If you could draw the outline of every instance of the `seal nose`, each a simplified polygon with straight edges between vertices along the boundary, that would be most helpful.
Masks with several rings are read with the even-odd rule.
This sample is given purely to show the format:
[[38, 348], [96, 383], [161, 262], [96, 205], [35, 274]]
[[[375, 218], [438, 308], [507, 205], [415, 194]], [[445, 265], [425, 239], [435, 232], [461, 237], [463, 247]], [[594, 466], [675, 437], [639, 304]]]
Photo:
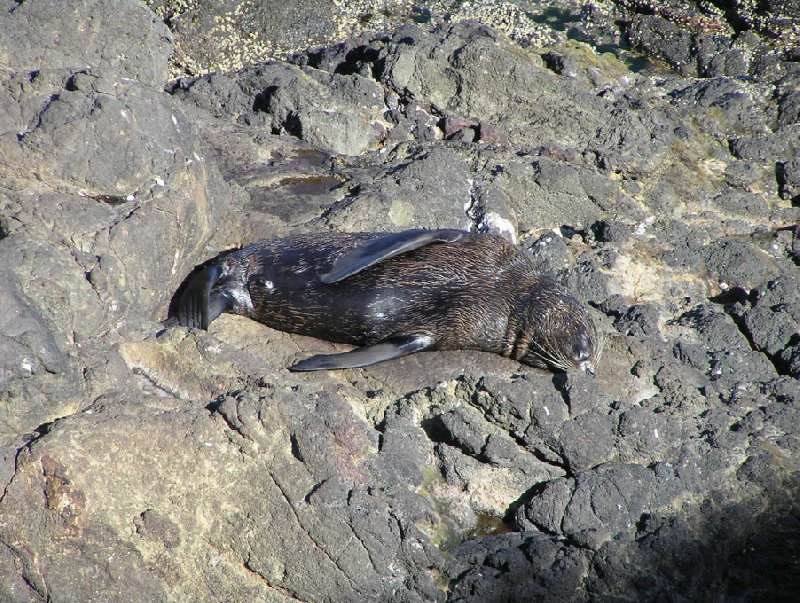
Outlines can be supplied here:
[[586, 332], [581, 332], [572, 348], [572, 357], [574, 366], [591, 375], [595, 375], [595, 369], [592, 360], [593, 351], [591, 341]]
[[591, 355], [588, 342], [582, 334], [577, 342], [572, 346], [572, 357], [576, 364], [580, 364], [586, 361], [588, 361]]

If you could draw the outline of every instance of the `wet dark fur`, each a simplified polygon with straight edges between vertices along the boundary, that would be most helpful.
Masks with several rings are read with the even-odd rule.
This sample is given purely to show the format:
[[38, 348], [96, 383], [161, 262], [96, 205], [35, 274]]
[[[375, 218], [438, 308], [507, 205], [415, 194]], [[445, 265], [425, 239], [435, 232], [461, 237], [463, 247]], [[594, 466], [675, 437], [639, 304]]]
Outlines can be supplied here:
[[319, 277], [330, 271], [335, 260], [349, 250], [382, 235], [374, 233], [347, 234], [323, 233], [261, 241], [218, 258], [223, 272], [211, 291], [221, 292], [248, 291], [253, 307], [251, 312], [241, 301], [226, 310], [251, 318], [276, 329], [348, 344], [368, 345], [399, 335], [431, 334], [435, 342], [429, 349], [440, 350], [470, 349], [488, 351], [532, 365], [567, 369], [577, 365], [569, 359], [576, 341], [585, 347], [595, 360], [597, 334], [587, 311], [563, 287], [538, 274], [525, 254], [502, 238], [488, 235], [469, 234], [454, 243], [434, 243], [383, 261], [335, 283], [325, 285]]

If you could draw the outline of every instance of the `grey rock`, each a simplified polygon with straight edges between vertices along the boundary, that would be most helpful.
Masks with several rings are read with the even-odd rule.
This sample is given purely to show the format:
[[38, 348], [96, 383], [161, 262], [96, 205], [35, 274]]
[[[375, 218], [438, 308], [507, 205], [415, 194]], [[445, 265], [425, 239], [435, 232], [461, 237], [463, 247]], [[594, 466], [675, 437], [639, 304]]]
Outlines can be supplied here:
[[101, 196], [124, 202], [146, 194], [175, 165], [176, 157], [185, 160], [191, 156], [191, 126], [181, 111], [161, 91], [146, 87], [130, 79], [100, 76], [79, 72], [68, 76], [63, 87], [49, 90], [50, 100], [42, 106], [27, 128], [19, 132], [20, 150], [32, 160], [42, 164], [44, 169], [63, 182], [66, 190], [89, 196]]
[[721, 121], [724, 129], [740, 134], [744, 132], [758, 134], [767, 129], [763, 110], [754, 99], [752, 89], [735, 78], [723, 77], [715, 77], [710, 79], [697, 81], [682, 89], [673, 91], [671, 95], [676, 106], [700, 105], [711, 108], [719, 108], [724, 117]]
[[68, 370], [68, 360], [59, 348], [52, 333], [48, 329], [42, 317], [37, 314], [31, 303], [22, 296], [17, 278], [12, 272], [6, 270], [2, 280], [8, 285], [0, 293], [1, 304], [8, 312], [1, 318], [0, 331], [3, 336], [3, 345], [5, 349], [3, 364], [0, 370], [0, 386], [18, 378], [35, 376], [41, 372], [58, 373]]
[[709, 305], [702, 305], [695, 308], [681, 317], [682, 323], [693, 327], [704, 342], [709, 350], [715, 352], [730, 350], [749, 350], [749, 343], [731, 318], [724, 313]]
[[796, 204], [800, 196], [800, 157], [793, 157], [781, 165], [781, 169], [779, 173], [779, 182], [780, 194], [783, 199], [790, 199]]
[[765, 276], [777, 275], [777, 268], [770, 257], [755, 246], [747, 242], [738, 240], [722, 240], [711, 243], [703, 248], [700, 253], [710, 273], [716, 277], [737, 284], [752, 286], [763, 280]]
[[[0, 433], [3, 439], [32, 433], [62, 415], [73, 397], [82, 397], [79, 375], [64, 349], [64, 341], [60, 335], [49, 327], [35, 301], [24, 295], [19, 279], [11, 270], [4, 269], [3, 279], [7, 286], [3, 288], [0, 298], [6, 311], [0, 325], [0, 348], [3, 360], [0, 364], [0, 393], [3, 399], [3, 417], [0, 423]], [[54, 404], [46, 393], [54, 388], [61, 391], [59, 403]], [[5, 254], [7, 262], [19, 261], [11, 255]], [[16, 237], [12, 235], [7, 242], [13, 244]]]
[[712, 355], [708, 354], [704, 365], [698, 370], [692, 370], [684, 366], [667, 363], [661, 365], [655, 376], [655, 381], [666, 404], [679, 407], [693, 407], [699, 409], [705, 408], [708, 403], [703, 394], [704, 387], [708, 384], [707, 374], [711, 372]]
[[[606, 103], [591, 95], [586, 95], [568, 82], [563, 82], [564, 92], [542, 82], [554, 82], [555, 76], [542, 65], [524, 56], [505, 52], [504, 45], [491, 30], [459, 23], [442, 28], [441, 36], [434, 36], [416, 27], [403, 27], [386, 40], [375, 61], [379, 79], [404, 97], [410, 97], [417, 102], [424, 98], [431, 110], [469, 118], [484, 124], [501, 124], [508, 133], [510, 141], [533, 140], [542, 143], [555, 142], [582, 150], [598, 142], [606, 149], [609, 159], [616, 163], [646, 163], [651, 153], [641, 122], [657, 121], [657, 117], [646, 112], [633, 117], [626, 111], [625, 102], [615, 105]], [[514, 101], [513, 109], [508, 107], [509, 97], [496, 86], [493, 73], [509, 73], [520, 102]], [[585, 104], [580, 114], [570, 109], [571, 104], [564, 95], [581, 95]], [[627, 145], [619, 145], [621, 131], [626, 130]], [[492, 65], [492, 70], [484, 69], [482, 65]], [[342, 63], [334, 69], [347, 69]]]
[[775, 377], [776, 373], [773, 365], [763, 353], [752, 351], [748, 340], [730, 317], [707, 306], [701, 306], [680, 318], [683, 324], [692, 325], [706, 344], [709, 350], [711, 359], [710, 372], [713, 379], [728, 383], [741, 380], [750, 381], [768, 381]]
[[787, 92], [780, 101], [777, 123], [778, 127], [791, 126], [800, 122], [800, 93], [796, 92]]
[[577, 291], [581, 298], [593, 305], [599, 305], [611, 295], [614, 288], [612, 281], [603, 271], [588, 261], [584, 261], [579, 264], [561, 272], [557, 279], [561, 284], [573, 291]]
[[560, 232], [549, 232], [542, 235], [530, 244], [529, 248], [531, 256], [543, 272], [548, 272], [553, 273], [565, 266], [569, 265], [573, 257], [568, 246]]
[[797, 45], [797, 35], [793, 28], [800, 18], [800, 12], [797, 6], [784, 0], [770, 0], [760, 7], [745, 1], [738, 1], [733, 4], [734, 15], [744, 23], [765, 33], [786, 39], [788, 45]]
[[554, 602], [567, 598], [574, 601], [581, 600], [578, 587], [587, 565], [586, 556], [552, 537], [533, 532], [527, 532], [521, 535], [513, 534], [491, 536], [482, 540], [465, 543], [453, 551], [454, 560], [448, 567], [448, 575], [459, 576], [458, 580], [451, 584], [451, 601], [461, 603], [506, 600], [532, 600], [546, 602]]
[[357, 155], [369, 148], [381, 137], [384, 128], [379, 120], [384, 108], [382, 90], [373, 82], [357, 76], [330, 75], [311, 71], [310, 78], [301, 78], [299, 74], [284, 86], [268, 87], [257, 99], [256, 110], [264, 110], [272, 116], [273, 129], [285, 131], [316, 146], [349, 155]]
[[[794, 588], [795, 579], [786, 577], [795, 564], [782, 553], [796, 526], [796, 514], [786, 502], [778, 503], [776, 512], [766, 517], [758, 513], [756, 505], [743, 504], [735, 505], [726, 504], [724, 498], [707, 502], [696, 522], [660, 514], [647, 515], [633, 541], [620, 540], [607, 542], [594, 558], [593, 578], [586, 585], [588, 591], [623, 600], [634, 598], [657, 599], [661, 598], [694, 600], [720, 597], [754, 600], [767, 595], [778, 601], [789, 601], [778, 584]], [[784, 518], [786, 528], [776, 528], [772, 524], [779, 516]], [[715, 568], [711, 571], [706, 563], [709, 557], [716, 559]], [[608, 580], [609, 573], [620, 576], [620, 580], [612, 582]], [[749, 553], [742, 559], [742, 545], [747, 545]], [[753, 522], [753, 512], [760, 517]], [[625, 550], [636, 552], [631, 555], [625, 554]]]
[[617, 454], [615, 446], [616, 439], [615, 432], [617, 418], [609, 414], [606, 409], [594, 409], [574, 418], [563, 426], [558, 435], [561, 455], [568, 470], [572, 473], [578, 473], [612, 460]]
[[699, 74], [704, 77], [732, 76], [737, 77], [749, 75], [748, 51], [733, 46], [730, 39], [725, 36], [715, 36], [701, 35], [696, 37], [695, 50], [697, 54], [697, 69]]
[[426, 144], [409, 143], [401, 144], [388, 156], [386, 165], [376, 170], [354, 172], [350, 185], [357, 194], [350, 195], [331, 207], [324, 217], [327, 224], [338, 230], [395, 230], [415, 227], [464, 228], [468, 223], [465, 207], [470, 201], [470, 173], [467, 162], [451, 148]]
[[520, 529], [529, 529], [534, 526], [552, 532], [563, 533], [579, 545], [597, 548], [614, 535], [628, 530], [637, 522], [642, 513], [652, 502], [656, 478], [651, 471], [640, 465], [613, 464], [587, 471], [575, 478], [553, 480], [538, 491], [533, 499], [517, 511], [516, 520]]
[[703, 372], [707, 369], [709, 360], [706, 347], [702, 344], [683, 341], [678, 341], [673, 348], [673, 353], [675, 357], [683, 363], [699, 371]]
[[761, 163], [772, 161], [777, 162], [785, 162], [794, 156], [798, 149], [798, 131], [800, 131], [800, 125], [793, 124], [770, 133], [758, 135], [743, 135], [732, 137], [730, 141], [730, 149], [734, 156], [740, 159], [751, 160]]
[[780, 354], [800, 331], [798, 329], [798, 322], [788, 313], [774, 310], [764, 305], [759, 305], [745, 315], [745, 326], [749, 335], [757, 348], [772, 356]]
[[403, 416], [402, 412], [386, 416], [380, 442], [381, 460], [385, 470], [396, 477], [398, 483], [416, 486], [421, 485], [424, 480], [420, 470], [429, 463], [428, 450], [428, 438], [425, 431], [410, 417]]
[[179, 98], [189, 100], [217, 116], [226, 116], [255, 125], [261, 124], [270, 127], [274, 133], [286, 132], [323, 149], [328, 149], [345, 154], [356, 155], [373, 146], [383, 135], [382, 115], [384, 107], [382, 90], [372, 81], [356, 75], [342, 75], [324, 72], [309, 68], [302, 69], [288, 64], [269, 63], [234, 74], [213, 75], [193, 80], [181, 80], [172, 90]]
[[666, 61], [677, 71], [684, 75], [698, 75], [696, 57], [693, 51], [693, 36], [690, 32], [681, 28], [667, 20], [656, 15], [637, 15], [632, 21], [628, 31], [629, 40], [633, 46], [641, 49], [647, 53]]
[[475, 411], [461, 407], [457, 407], [436, 418], [430, 428], [441, 433], [440, 437], [433, 436], [433, 440], [443, 440], [459, 446], [467, 455], [476, 456], [480, 454], [486, 444], [489, 434], [484, 425], [483, 417]]
[[797, 282], [794, 277], [787, 275], [769, 282], [757, 291], [757, 300], [753, 307], [743, 314], [743, 329], [756, 348], [769, 356], [780, 372], [786, 371], [796, 376], [797, 372], [795, 361], [800, 340], [797, 335], [800, 331], [800, 305], [796, 300]]
[[[767, 168], [758, 162], [737, 160], [729, 163], [725, 169], [726, 183], [734, 189], [740, 189], [744, 191], [751, 191], [755, 187], [771, 181], [773, 170]], [[762, 198], [757, 201], [751, 201], [750, 204], [758, 204], [753, 210], [768, 213], [769, 206], [758, 201], [764, 202]], [[735, 190], [726, 190], [722, 194], [728, 193], [734, 196]]]
[[629, 462], [642, 462], [646, 459], [653, 458], [670, 458], [670, 452], [679, 448], [683, 431], [679, 421], [662, 409], [654, 408], [635, 407], [626, 411], [621, 415], [619, 423], [619, 449], [624, 450], [622, 458]]
[[168, 59], [172, 49], [172, 36], [167, 27], [142, 3], [125, 0], [121, 2], [106, 0], [68, 0], [57, 4], [38, 1], [22, 3], [6, 2], [3, 7], [2, 26], [0, 30], [0, 61], [12, 71], [35, 73], [43, 70], [84, 71], [133, 80], [146, 87], [159, 88], [165, 84], [168, 76]]
[[563, 527], [564, 512], [575, 491], [575, 484], [573, 479], [557, 478], [539, 486], [534, 487], [530, 492], [531, 500], [526, 504], [519, 507], [516, 511], [514, 520], [517, 528], [523, 531], [541, 530], [547, 533], [558, 534], [562, 533]]
[[[555, 460], [559, 458], [554, 451], [557, 447], [556, 434], [567, 419], [569, 410], [562, 396], [548, 386], [548, 379], [537, 375], [509, 381], [493, 376], [488, 376], [478, 383], [473, 399], [476, 406], [482, 409], [487, 420], [501, 427], [536, 453]], [[532, 393], [536, 393], [536, 398], [532, 398]]]
[[606, 242], [623, 243], [630, 238], [631, 230], [629, 226], [622, 222], [614, 220], [602, 220], [592, 225], [597, 240], [601, 242]]
[[[424, 597], [432, 585], [422, 579], [416, 587], [407, 567], [390, 562], [408, 555], [417, 558], [420, 565], [430, 563], [422, 557], [436, 553], [426, 547], [405, 546], [405, 539], [418, 541], [421, 536], [409, 526], [430, 514], [428, 507], [417, 505], [416, 513], [407, 504], [399, 515], [391, 514], [392, 501], [402, 501], [404, 497], [386, 497], [395, 487], [408, 488], [407, 473], [393, 471], [384, 473], [382, 460], [376, 458], [378, 435], [364, 423], [343, 410], [347, 404], [339, 396], [309, 391], [301, 394], [306, 402], [284, 406], [270, 387], [259, 396], [247, 395], [225, 401], [217, 410], [233, 430], [230, 435], [246, 451], [258, 458], [257, 451], [278, 444], [271, 436], [282, 420], [290, 420], [281, 443], [283, 461], [274, 465], [260, 485], [246, 496], [277, 498], [284, 502], [262, 505], [267, 518], [280, 519], [290, 530], [271, 531], [252, 541], [230, 542], [247, 560], [250, 569], [271, 582], [279, 581], [282, 587], [307, 597], [337, 596], [346, 599], [380, 599], [404, 585]], [[304, 548], [289, 545], [292, 538], [312, 541], [317, 552], [308, 558]], [[318, 577], [312, 584], [303, 578], [310, 564]], [[370, 484], [377, 475], [383, 485], [380, 492]], [[335, 553], [343, 547], [349, 551], [340, 557]], [[249, 524], [253, 518], [242, 517], [238, 520]], [[315, 417], [325, 417], [323, 422], [316, 421]], [[276, 573], [281, 566], [288, 571]], [[379, 560], [373, 567], [371, 559]]]
[[[734, 214], [747, 216], [762, 215], [768, 214], [769, 210], [769, 206], [760, 195], [755, 194], [742, 191], [726, 191], [721, 193], [714, 199], [714, 203], [724, 210]], [[743, 162], [737, 162], [737, 166]], [[729, 170], [728, 174], [732, 173]]]
[[615, 322], [614, 327], [622, 333], [636, 337], [658, 336], [659, 332], [658, 324], [659, 320], [659, 310], [654, 304], [638, 304], [631, 307], [620, 317]]
[[572, 373], [557, 376], [554, 381], [556, 386], [562, 394], [568, 407], [570, 416], [574, 418], [597, 409], [607, 409], [611, 404], [611, 398], [608, 393], [603, 391], [595, 379], [584, 373]]
[[337, 6], [326, 0], [315, 0], [299, 5], [288, 3], [251, 4], [239, 1], [221, 5], [213, 1], [201, 0], [191, 3], [173, 2], [169, 0], [153, 0], [147, 4], [169, 24], [176, 41], [176, 52], [172, 59], [176, 68], [190, 75], [200, 75], [214, 71], [232, 71], [312, 45], [330, 41], [336, 36], [338, 28], [345, 26], [335, 12]]

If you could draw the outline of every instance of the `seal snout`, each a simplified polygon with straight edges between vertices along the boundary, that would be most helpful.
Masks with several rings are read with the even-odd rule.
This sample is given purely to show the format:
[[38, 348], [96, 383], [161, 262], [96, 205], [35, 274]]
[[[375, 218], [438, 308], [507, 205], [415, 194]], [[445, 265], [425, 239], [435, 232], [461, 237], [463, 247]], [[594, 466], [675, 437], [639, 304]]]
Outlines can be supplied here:
[[595, 338], [585, 329], [580, 329], [572, 346], [571, 360], [575, 367], [591, 375], [595, 375], [595, 368], [594, 364], [597, 359], [597, 352], [595, 344]]

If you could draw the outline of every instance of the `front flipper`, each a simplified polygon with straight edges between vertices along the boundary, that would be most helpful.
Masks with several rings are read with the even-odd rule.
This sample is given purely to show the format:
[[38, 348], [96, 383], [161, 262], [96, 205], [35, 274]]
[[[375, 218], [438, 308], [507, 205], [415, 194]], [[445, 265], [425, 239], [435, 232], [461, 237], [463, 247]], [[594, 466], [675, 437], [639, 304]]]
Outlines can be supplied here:
[[451, 243], [459, 240], [468, 234], [466, 231], [451, 229], [428, 230], [417, 229], [394, 233], [386, 234], [357, 247], [344, 254], [335, 261], [328, 273], [321, 275], [320, 279], [323, 283], [330, 284], [340, 281], [369, 267], [388, 259], [433, 243]]
[[181, 296], [177, 311], [179, 324], [185, 327], [207, 329], [209, 324], [223, 312], [230, 308], [230, 299], [224, 294], [217, 291], [212, 292], [212, 288], [217, 282], [222, 272], [222, 266], [215, 264], [205, 268], [196, 274], [186, 287]]
[[390, 338], [379, 343], [359, 348], [343, 353], [327, 355], [315, 355], [288, 368], [292, 372], [353, 368], [363, 367], [428, 349], [435, 343], [433, 338], [429, 335], [410, 335]]

